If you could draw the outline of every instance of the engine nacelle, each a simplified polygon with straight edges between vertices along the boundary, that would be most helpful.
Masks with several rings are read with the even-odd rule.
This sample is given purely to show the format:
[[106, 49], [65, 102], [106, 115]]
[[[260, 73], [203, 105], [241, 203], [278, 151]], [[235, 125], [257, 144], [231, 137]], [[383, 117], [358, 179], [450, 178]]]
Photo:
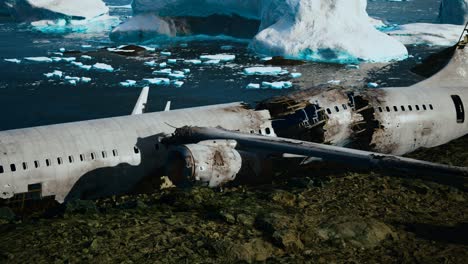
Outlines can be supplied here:
[[196, 144], [188, 144], [175, 147], [170, 150], [167, 169], [169, 178], [176, 184], [181, 183], [188, 180], [194, 182], [194, 181], [206, 183], [211, 187], [215, 187], [234, 180], [242, 167], [242, 158], [240, 153], [235, 148], [238, 142], [231, 140], [209, 140], [207, 141], [202, 141]]

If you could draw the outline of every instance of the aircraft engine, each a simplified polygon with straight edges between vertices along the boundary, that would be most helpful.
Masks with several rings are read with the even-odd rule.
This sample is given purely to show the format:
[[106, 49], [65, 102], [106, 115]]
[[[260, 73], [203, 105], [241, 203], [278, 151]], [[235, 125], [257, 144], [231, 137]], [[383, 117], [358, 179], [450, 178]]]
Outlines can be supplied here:
[[170, 150], [167, 168], [167, 172], [169, 177], [176, 185], [187, 181], [192, 182], [201, 182], [207, 184], [211, 187], [215, 187], [234, 180], [241, 169], [242, 165], [242, 158], [240, 152], [235, 149], [237, 142], [232, 140], [209, 140], [200, 142], [196, 144], [189, 144], [177, 146]]

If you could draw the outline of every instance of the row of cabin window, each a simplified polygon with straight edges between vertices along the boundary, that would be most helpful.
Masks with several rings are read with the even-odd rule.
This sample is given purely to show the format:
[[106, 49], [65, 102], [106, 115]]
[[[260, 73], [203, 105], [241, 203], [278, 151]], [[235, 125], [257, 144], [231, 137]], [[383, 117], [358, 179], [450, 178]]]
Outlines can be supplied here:
[[[413, 107], [412, 105], [408, 105], [407, 109], [409, 110], [407, 111], [413, 111]], [[421, 109], [419, 105], [415, 105], [415, 111], [420, 111]], [[391, 112], [392, 110], [389, 106], [386, 106], [385, 109], [387, 112]], [[399, 110], [400, 109], [396, 106], [393, 106], [393, 110], [393, 111], [398, 112]], [[422, 109], [426, 111], [428, 109], [424, 103], [422, 106]], [[430, 110], [434, 110], [434, 108], [432, 104], [430, 104], [428, 105]], [[405, 105], [404, 107], [403, 105], [400, 107], [401, 111], [406, 111]], [[379, 112], [384, 112], [384, 110], [382, 107], [378, 107]]]
[[[17, 164], [10, 164], [10, 170], [11, 172], [15, 172], [17, 170], [16, 165]], [[80, 161], [83, 162], [87, 159], [86, 158], [85, 154], [80, 154], [79, 157]], [[68, 160], [69, 164], [74, 163], [74, 156], [70, 155], [69, 157], [68, 155]], [[53, 164], [52, 163], [51, 159], [46, 159], [45, 162], [47, 167], [51, 166]], [[58, 157], [57, 160], [57, 164], [62, 166], [63, 162], [63, 161], [62, 157]], [[28, 168], [28, 163], [23, 161], [22, 166], [23, 170], [27, 170]], [[36, 160], [35, 162], [34, 160], [34, 167], [39, 169], [40, 165], [40, 161]], [[102, 150], [101, 155], [103, 159], [107, 158], [107, 152]], [[118, 152], [116, 149], [112, 150], [112, 154], [115, 158], [116, 157], [118, 156]], [[97, 155], [93, 152], [90, 154], [91, 160], [95, 160]], [[134, 153], [137, 154], [139, 153], [139, 149], [135, 146], [134, 149]], [[0, 165], [0, 173], [4, 173], [5, 171], [2, 165]], [[156, 149], [160, 148], [157, 144]]]
[[[342, 104], [342, 106], [343, 110], [347, 110], [348, 106], [346, 104]], [[335, 106], [334, 108], [336, 112], [339, 112], [340, 111], [340, 107], [339, 106]], [[332, 114], [332, 110], [329, 108], [326, 109], [326, 110], [328, 114]]]

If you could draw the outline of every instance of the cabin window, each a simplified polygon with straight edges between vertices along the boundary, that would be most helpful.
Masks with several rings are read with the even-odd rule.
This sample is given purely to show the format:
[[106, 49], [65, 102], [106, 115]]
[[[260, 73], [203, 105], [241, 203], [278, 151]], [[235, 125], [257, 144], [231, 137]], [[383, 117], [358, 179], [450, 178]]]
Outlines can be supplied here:
[[134, 153], [137, 154], [140, 152], [138, 148], [135, 146], [134, 149]]
[[390, 107], [387, 106], [386, 109], [387, 112], [390, 112], [390, 110], [391, 112]]
[[46, 166], [51, 166], [51, 162], [50, 159], [46, 159]]
[[34, 164], [35, 168], [39, 168], [40, 166], [40, 165], [39, 161], [35, 160], [37, 161], [34, 161]]
[[15, 172], [16, 170], [16, 165], [14, 164], [10, 164], [10, 168], [12, 172]]
[[259, 134], [263, 135], [263, 134], [262, 130], [259, 130]]
[[113, 152], [113, 156], [115, 157], [118, 156], [118, 152], [115, 148], [112, 152]]
[[3, 165], [2, 167], [0, 164], [0, 173], [4, 173]]
[[57, 160], [58, 165], [61, 165], [63, 162], [62, 158], [60, 157], [58, 157]]
[[107, 154], [106, 151], [102, 151], [102, 158], [107, 158]]
[[91, 153], [90, 156], [92, 161], [93, 160], [95, 159], [95, 153]]
[[411, 105], [408, 105], [408, 107], [409, 111], [413, 111], [413, 109]]
[[270, 127], [269, 129], [268, 126], [265, 130], [267, 135], [270, 135], [271, 133]]
[[338, 106], [335, 106], [335, 111], [338, 112], [340, 111]]
[[73, 163], [74, 161], [74, 160], [73, 156], [70, 156], [68, 157], [69, 163]]
[[422, 105], [423, 109], [423, 110], [427, 110], [426, 105], [424, 104]]
[[458, 95], [451, 95], [452, 100], [453, 100], [456, 112], [456, 115], [457, 123], [464, 123], [465, 119], [464, 105], [461, 99]]
[[398, 110], [397, 106], [393, 106], [394, 111], [397, 112]]
[[332, 112], [328, 107], [326, 110], [328, 114], [331, 114]]
[[26, 162], [23, 162], [22, 164], [23, 170], [27, 170], [28, 168], [28, 166]]
[[401, 110], [404, 111], [405, 111], [405, 107], [403, 106], [401, 106]]
[[434, 105], [430, 104], [429, 105], [430, 110], [434, 110], [433, 106]]
[[83, 161], [81, 162], [85, 161], [85, 155], [84, 154], [80, 154], [80, 161]]
[[415, 105], [416, 110], [419, 111], [420, 110], [419, 105]]
[[252, 130], [249, 132], [252, 134], [254, 134], [254, 131]]
[[379, 112], [383, 112], [383, 111], [382, 107], [378, 107]]
[[347, 110], [347, 108], [346, 104], [342, 104], [343, 109], [346, 110]]

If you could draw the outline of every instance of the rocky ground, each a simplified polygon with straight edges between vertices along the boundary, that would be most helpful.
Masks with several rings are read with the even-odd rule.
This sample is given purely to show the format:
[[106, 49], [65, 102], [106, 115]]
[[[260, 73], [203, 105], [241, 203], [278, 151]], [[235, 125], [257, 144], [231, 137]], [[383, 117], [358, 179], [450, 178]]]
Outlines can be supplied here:
[[[308, 177], [277, 179], [274, 184], [261, 186], [245, 186], [226, 188], [221, 191], [198, 187], [187, 189], [169, 188], [149, 194], [111, 198], [95, 201], [78, 201], [44, 214], [37, 214], [22, 218], [15, 216], [8, 219], [6, 209], [2, 209], [4, 218], [0, 230], [0, 262], [5, 263], [243, 263], [265, 262], [270, 263], [465, 263], [468, 258], [468, 214], [466, 185], [459, 188], [426, 181], [375, 174], [346, 173], [315, 177], [310, 172]], [[464, 166], [468, 166], [468, 136], [441, 147], [417, 152], [412, 157]]]

